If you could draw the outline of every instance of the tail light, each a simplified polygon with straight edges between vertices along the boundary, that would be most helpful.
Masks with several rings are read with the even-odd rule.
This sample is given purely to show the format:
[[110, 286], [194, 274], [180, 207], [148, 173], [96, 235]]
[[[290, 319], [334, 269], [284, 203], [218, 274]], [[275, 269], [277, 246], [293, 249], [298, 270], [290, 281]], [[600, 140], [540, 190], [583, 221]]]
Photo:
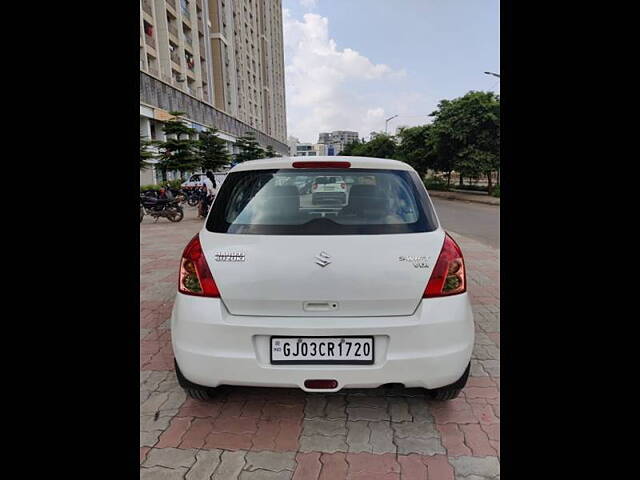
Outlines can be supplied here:
[[199, 238], [199, 234], [196, 234], [188, 244], [183, 253], [180, 266], [179, 281], [179, 292], [184, 294], [197, 296], [210, 297], [220, 297], [220, 293], [210, 270], [203, 252]]
[[314, 183], [312, 186], [312, 189], [315, 190], [316, 190], [318, 185]]
[[443, 296], [458, 294], [466, 292], [466, 275], [463, 256], [460, 248], [450, 235], [446, 233], [443, 247], [424, 292], [423, 298]]
[[341, 183], [341, 188], [344, 189], [346, 188], [346, 183]]

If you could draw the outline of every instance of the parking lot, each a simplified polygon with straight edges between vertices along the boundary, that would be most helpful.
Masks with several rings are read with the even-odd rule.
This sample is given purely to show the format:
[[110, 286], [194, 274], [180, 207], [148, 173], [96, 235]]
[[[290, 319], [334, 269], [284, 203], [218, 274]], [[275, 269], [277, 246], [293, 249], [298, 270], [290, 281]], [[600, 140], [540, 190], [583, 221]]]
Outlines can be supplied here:
[[189, 400], [178, 385], [173, 369], [169, 319], [175, 294], [179, 259], [185, 245], [202, 226], [202, 221], [196, 218], [195, 208], [185, 207], [185, 219], [179, 223], [145, 217], [140, 226], [140, 448], [141, 479], [324, 479], [427, 479], [431, 480], [460, 479], [474, 480], [499, 478], [500, 436], [500, 361], [499, 250], [451, 231], [464, 251], [476, 324], [476, 343], [469, 382], [460, 397], [448, 402], [427, 401], [420, 390], [401, 389], [349, 390], [328, 394], [309, 394], [297, 389], [224, 388], [212, 402]]

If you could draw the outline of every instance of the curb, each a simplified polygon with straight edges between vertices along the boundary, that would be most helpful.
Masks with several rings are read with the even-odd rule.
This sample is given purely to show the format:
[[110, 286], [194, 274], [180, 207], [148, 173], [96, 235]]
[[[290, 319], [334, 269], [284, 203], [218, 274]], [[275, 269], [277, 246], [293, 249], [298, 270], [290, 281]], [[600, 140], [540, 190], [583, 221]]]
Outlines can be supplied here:
[[451, 200], [465, 201], [469, 202], [500, 206], [500, 199], [495, 197], [491, 197], [478, 195], [468, 194], [463, 194], [455, 192], [435, 191], [432, 190], [428, 192], [431, 197], [436, 197]]

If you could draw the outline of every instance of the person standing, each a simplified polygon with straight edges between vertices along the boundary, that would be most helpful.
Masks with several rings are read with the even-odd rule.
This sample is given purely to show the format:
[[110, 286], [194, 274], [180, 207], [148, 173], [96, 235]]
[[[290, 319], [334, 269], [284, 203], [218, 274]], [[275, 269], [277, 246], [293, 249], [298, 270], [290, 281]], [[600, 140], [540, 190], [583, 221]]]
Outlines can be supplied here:
[[201, 203], [200, 210], [200, 215], [205, 218], [214, 199], [217, 193], [217, 186], [216, 182], [215, 177], [211, 171], [207, 171], [203, 180], [204, 185], [206, 190], [206, 195]]
[[207, 191], [207, 197], [211, 196], [215, 197], [215, 196], [217, 192], [217, 186], [216, 182], [215, 177], [211, 171], [210, 170], [206, 172], [205, 177], [203, 180], [204, 185], [205, 184]]

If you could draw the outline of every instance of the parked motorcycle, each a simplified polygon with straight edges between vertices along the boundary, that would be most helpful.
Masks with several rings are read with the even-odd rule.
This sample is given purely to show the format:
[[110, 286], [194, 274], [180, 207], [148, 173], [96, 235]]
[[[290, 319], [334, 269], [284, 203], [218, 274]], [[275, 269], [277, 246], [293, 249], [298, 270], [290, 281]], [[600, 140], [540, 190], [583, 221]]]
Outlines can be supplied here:
[[206, 194], [202, 189], [198, 188], [194, 188], [189, 190], [185, 192], [187, 195], [187, 204], [192, 207], [197, 205], [206, 195]]
[[180, 222], [184, 216], [184, 212], [179, 197], [172, 199], [155, 198], [151, 196], [140, 195], [140, 223], [146, 214], [152, 216], [157, 223], [158, 218], [163, 217], [172, 222]]

